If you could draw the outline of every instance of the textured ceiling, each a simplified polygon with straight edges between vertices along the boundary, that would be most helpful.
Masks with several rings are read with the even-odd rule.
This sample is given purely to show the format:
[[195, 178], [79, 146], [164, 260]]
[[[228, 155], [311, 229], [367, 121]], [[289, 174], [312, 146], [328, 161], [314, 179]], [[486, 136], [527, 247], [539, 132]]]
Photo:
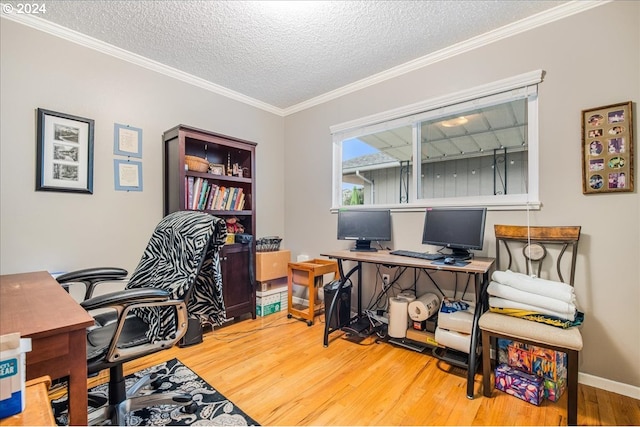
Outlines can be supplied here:
[[189, 74], [279, 109], [286, 109], [353, 83], [561, 5], [567, 1], [303, 1], [67, 1], [47, 0], [45, 13], [40, 18]]

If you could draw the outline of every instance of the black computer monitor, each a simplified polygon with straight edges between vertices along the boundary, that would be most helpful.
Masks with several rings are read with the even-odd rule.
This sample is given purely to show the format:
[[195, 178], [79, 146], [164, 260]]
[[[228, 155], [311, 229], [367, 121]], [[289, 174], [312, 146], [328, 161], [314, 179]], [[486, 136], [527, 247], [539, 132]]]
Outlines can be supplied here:
[[389, 210], [373, 209], [375, 210], [339, 210], [338, 216], [337, 238], [340, 240], [354, 240], [357, 245], [351, 251], [377, 251], [370, 246], [371, 241], [391, 241], [391, 215]]
[[486, 211], [486, 208], [427, 208], [424, 222], [422, 243], [432, 245], [450, 248], [454, 252], [450, 255], [457, 259], [468, 259], [472, 256], [469, 250], [482, 250], [483, 246]]

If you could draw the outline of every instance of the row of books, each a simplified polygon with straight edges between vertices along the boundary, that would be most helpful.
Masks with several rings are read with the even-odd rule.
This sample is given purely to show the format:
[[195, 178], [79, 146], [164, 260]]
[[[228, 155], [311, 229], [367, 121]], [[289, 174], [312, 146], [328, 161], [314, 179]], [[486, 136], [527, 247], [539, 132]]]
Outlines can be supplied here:
[[199, 210], [243, 210], [245, 202], [245, 195], [242, 188], [221, 186], [200, 177], [187, 177], [185, 180], [185, 205], [188, 209]]

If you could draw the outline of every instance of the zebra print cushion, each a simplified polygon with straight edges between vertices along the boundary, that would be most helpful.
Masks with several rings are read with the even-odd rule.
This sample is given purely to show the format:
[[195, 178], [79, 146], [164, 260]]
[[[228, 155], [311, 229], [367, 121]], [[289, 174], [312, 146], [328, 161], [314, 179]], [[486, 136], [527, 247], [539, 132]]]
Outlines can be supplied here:
[[[190, 317], [196, 317], [219, 326], [225, 319], [225, 309], [222, 294], [222, 280], [219, 253], [226, 240], [227, 231], [225, 221], [204, 212], [190, 211], [179, 211], [168, 215], [157, 225], [141, 259], [126, 287], [131, 288], [153, 287], [170, 291], [173, 298], [186, 300]], [[136, 309], [135, 314], [150, 325], [147, 336], [151, 342], [165, 339], [175, 333], [175, 322], [173, 310], [168, 308], [147, 307]]]

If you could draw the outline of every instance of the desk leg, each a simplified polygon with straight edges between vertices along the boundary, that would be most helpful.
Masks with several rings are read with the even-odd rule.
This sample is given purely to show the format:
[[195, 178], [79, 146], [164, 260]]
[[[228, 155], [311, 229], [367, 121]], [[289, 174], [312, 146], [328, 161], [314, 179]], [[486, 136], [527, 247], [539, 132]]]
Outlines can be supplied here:
[[69, 412], [69, 425], [87, 425], [88, 421], [88, 403], [87, 380], [86, 340], [86, 332], [83, 328], [82, 330], [70, 332], [69, 337], [69, 342], [71, 351], [69, 357], [70, 368], [69, 371], [68, 396]]
[[[479, 329], [478, 325], [479, 319], [484, 310], [484, 298], [483, 293], [486, 288], [485, 284], [488, 282], [488, 273], [483, 275], [477, 274], [474, 275], [474, 279], [476, 291], [476, 301], [472, 326], [470, 350], [469, 355], [467, 375], [467, 397], [470, 399], [474, 399], [474, 395], [475, 375], [477, 367], [477, 352], [479, 333]], [[480, 280], [482, 277], [482, 283]]]

